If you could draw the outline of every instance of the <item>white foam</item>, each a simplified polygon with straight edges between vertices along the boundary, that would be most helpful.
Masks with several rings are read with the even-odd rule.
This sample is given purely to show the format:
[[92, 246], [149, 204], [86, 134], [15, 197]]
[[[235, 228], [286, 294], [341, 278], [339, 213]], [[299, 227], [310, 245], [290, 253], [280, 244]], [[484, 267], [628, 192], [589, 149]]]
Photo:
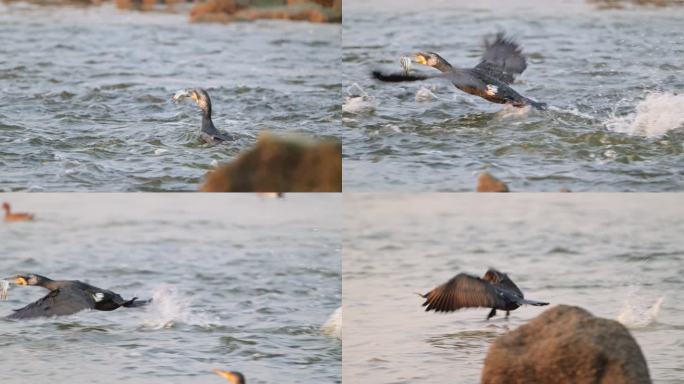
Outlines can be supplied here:
[[[378, 102], [372, 97], [367, 94], [358, 84], [354, 83], [347, 90], [348, 97], [346, 97], [342, 107], [343, 112], [357, 114], [373, 112], [378, 107]], [[358, 91], [358, 94], [354, 94], [354, 90]]]
[[438, 97], [428, 88], [424, 86], [422, 86], [416, 93], [415, 97], [415, 101], [418, 102], [423, 102], [430, 101], [438, 99]]
[[341, 340], [342, 324], [342, 307], [339, 307], [332, 313], [328, 319], [321, 328], [322, 333], [327, 336], [336, 338]]
[[192, 300], [182, 294], [173, 286], [162, 286], [153, 292], [152, 302], [147, 307], [147, 312], [142, 324], [147, 327], [155, 329], [170, 328], [176, 324], [181, 323], [206, 327], [220, 324], [219, 319], [193, 307], [192, 309]]
[[629, 328], [643, 328], [655, 322], [659, 313], [662, 304], [665, 298], [660, 296], [652, 306], [648, 307], [642, 303], [635, 303], [634, 298], [626, 300], [621, 311], [617, 317], [617, 321]]
[[642, 136], [651, 138], [661, 136], [671, 130], [684, 127], [684, 94], [677, 95], [670, 93], [663, 93], [656, 92], [647, 95], [645, 99], [637, 104], [635, 112], [624, 116], [619, 116], [612, 115], [605, 124], [607, 128], [613, 131], [631, 135]]
[[10, 285], [8, 281], [4, 280], [0, 280], [0, 300], [6, 300], [9, 288]]

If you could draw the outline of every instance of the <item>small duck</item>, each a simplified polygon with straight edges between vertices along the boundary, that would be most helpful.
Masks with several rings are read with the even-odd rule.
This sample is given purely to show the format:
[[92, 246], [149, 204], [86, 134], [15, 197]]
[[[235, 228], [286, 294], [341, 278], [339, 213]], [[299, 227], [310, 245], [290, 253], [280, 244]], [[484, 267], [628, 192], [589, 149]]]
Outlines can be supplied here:
[[4, 201], [3, 206], [5, 213], [4, 221], [8, 222], [31, 221], [34, 219], [34, 215], [27, 213], [12, 213], [9, 203], [5, 202]]

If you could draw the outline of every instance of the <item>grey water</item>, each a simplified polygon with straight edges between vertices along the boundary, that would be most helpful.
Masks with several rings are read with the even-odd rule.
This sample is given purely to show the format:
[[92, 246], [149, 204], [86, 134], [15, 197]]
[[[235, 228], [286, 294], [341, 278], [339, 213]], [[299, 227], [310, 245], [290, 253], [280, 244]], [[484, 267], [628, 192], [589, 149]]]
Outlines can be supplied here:
[[[2, 3], [0, 10], [0, 189], [7, 191], [142, 191], [197, 190], [205, 173], [253, 145], [260, 133], [266, 131], [281, 134], [297, 133], [317, 137], [339, 137], [340, 124], [339, 91], [340, 25], [274, 21], [227, 24], [190, 24], [187, 13], [172, 14], [119, 11], [110, 4], [83, 8], [35, 6], [22, 3]], [[240, 138], [233, 143], [211, 146], [199, 138], [201, 114], [192, 102], [176, 105], [170, 101], [177, 90], [190, 87], [207, 88], [212, 99], [214, 122], [218, 129], [237, 134]]]
[[[255, 195], [63, 194], [4, 194], [0, 198], [11, 202], [16, 211], [29, 211], [37, 215], [34, 223], [0, 223], [0, 274], [2, 278], [19, 273], [38, 273], [54, 279], [76, 279], [120, 293], [124, 297], [154, 298], [152, 304], [143, 308], [121, 308], [111, 312], [84, 311], [68, 316], [18, 321], [0, 320], [0, 382], [9, 383], [71, 382], [76, 383], [227, 383], [211, 371], [216, 368], [243, 371], [249, 383], [340, 383], [342, 343], [320, 331], [327, 319], [341, 304], [341, 238], [339, 218], [340, 196], [291, 195], [281, 199], [266, 199]], [[0, 318], [46, 294], [42, 287], [10, 287], [7, 301], [0, 301]]]
[[500, 196], [465, 194], [345, 194], [345, 229], [343, 267], [344, 328], [343, 333], [343, 381], [370, 383], [478, 383], [488, 348], [495, 338], [525, 323], [550, 307], [525, 306], [511, 312], [508, 320], [501, 314], [485, 322], [489, 309], [468, 309], [446, 314], [427, 313], [422, 306], [423, 299], [414, 293], [425, 293], [460, 272], [482, 276], [489, 266], [508, 273], [527, 298], [582, 307], [595, 315], [619, 321], [627, 327], [642, 349], [654, 383], [683, 383], [684, 377], [684, 303], [681, 293], [684, 287], [683, 197], [670, 194], [528, 194]]
[[[684, 98], [681, 94], [684, 46], [681, 21], [684, 17], [684, 7], [629, 7], [624, 10], [601, 10], [592, 3], [579, 0], [556, 2], [529, 0], [510, 2], [489, 0], [475, 2], [467, 1], [347, 0], [344, 7], [342, 84], [346, 99], [343, 106], [345, 188], [349, 191], [473, 191], [477, 175], [485, 169], [507, 182], [513, 191], [557, 191], [562, 188], [579, 191], [676, 191], [684, 189]], [[550, 104], [548, 112], [505, 108], [459, 91], [453, 85], [442, 80], [407, 83], [380, 83], [369, 76], [372, 69], [401, 72], [400, 57], [419, 51], [435, 51], [456, 67], [471, 67], [478, 64], [485, 36], [490, 36], [503, 30], [520, 43], [529, 61], [527, 69], [512, 86], [524, 96]], [[415, 70], [435, 71], [415, 64]]]

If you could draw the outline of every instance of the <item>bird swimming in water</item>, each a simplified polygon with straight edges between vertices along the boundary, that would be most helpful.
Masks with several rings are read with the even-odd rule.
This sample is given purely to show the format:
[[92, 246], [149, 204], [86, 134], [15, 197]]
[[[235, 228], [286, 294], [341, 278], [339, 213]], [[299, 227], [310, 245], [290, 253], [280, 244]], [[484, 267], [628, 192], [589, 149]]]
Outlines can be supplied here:
[[447, 282], [435, 288], [426, 294], [420, 296], [426, 299], [422, 305], [426, 307], [426, 311], [445, 312], [452, 312], [462, 308], [481, 307], [492, 308], [488, 315], [487, 320], [496, 315], [496, 309], [505, 310], [508, 318], [509, 312], [525, 304], [537, 306], [544, 306], [550, 303], [525, 299], [522, 292], [506, 274], [490, 268], [482, 278], [463, 273], [458, 274]]
[[203, 89], [198, 88], [196, 89], [186, 89], [178, 91], [173, 97], [174, 102], [179, 102], [184, 99], [189, 97], [196, 102], [202, 112], [201, 137], [207, 142], [211, 144], [219, 142], [233, 141], [236, 140], [236, 136], [219, 131], [214, 125], [211, 117], [212, 111], [212, 106], [210, 98], [207, 92]]
[[3, 201], [3, 208], [5, 212], [4, 221], [9, 222], [27, 221], [31, 221], [35, 218], [33, 214], [25, 213], [12, 213], [9, 203]]
[[111, 311], [121, 307], [138, 307], [148, 304], [152, 300], [138, 301], [136, 297], [126, 301], [118, 294], [109, 290], [102, 289], [76, 280], [52, 280], [46, 277], [34, 274], [17, 275], [6, 280], [17, 285], [26, 286], [40, 286], [50, 291], [46, 296], [22, 308], [16, 310], [6, 319], [28, 319], [40, 317], [44, 317], [70, 315], [86, 309], [93, 309], [103, 311]]
[[[548, 105], [530, 99], [519, 94], [509, 86], [514, 81], [515, 77], [523, 72], [527, 66], [526, 60], [518, 44], [501, 33], [498, 33], [493, 42], [485, 39], [485, 50], [479, 64], [472, 68], [455, 68], [439, 55], [433, 52], [419, 52], [413, 55], [406, 61], [403, 57], [401, 62], [404, 69], [404, 73], [385, 74], [377, 70], [372, 73], [376, 79], [387, 82], [415, 81], [438, 77], [446, 78], [459, 89], [467, 93], [481, 97], [491, 102], [501, 104], [509, 104], [519, 108], [529, 105], [539, 110], [545, 110]], [[434, 68], [442, 72], [438, 74], [410, 73], [410, 62], [414, 62]]]
[[246, 382], [243, 374], [239, 372], [235, 371], [226, 371], [215, 369], [214, 368], [214, 372], [220, 376], [227, 379], [228, 380], [233, 384], [245, 384]]

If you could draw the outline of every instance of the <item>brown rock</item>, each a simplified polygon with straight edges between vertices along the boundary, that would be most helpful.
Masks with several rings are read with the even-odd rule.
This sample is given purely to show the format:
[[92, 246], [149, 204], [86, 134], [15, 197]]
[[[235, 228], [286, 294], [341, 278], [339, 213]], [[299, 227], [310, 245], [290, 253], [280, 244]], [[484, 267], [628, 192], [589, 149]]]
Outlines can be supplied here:
[[490, 347], [482, 374], [482, 384], [505, 383], [514, 384], [518, 383], [635, 384], [644, 384], [651, 383], [646, 362], [639, 346], [626, 328], [617, 321], [596, 317], [580, 307], [560, 305], [548, 310], [526, 324], [497, 338]]
[[506, 184], [489, 173], [487, 172], [482, 172], [478, 177], [476, 192], [510, 192]]
[[261, 135], [255, 147], [239, 155], [238, 158], [208, 174], [207, 178], [200, 190], [206, 192], [341, 192], [342, 174], [341, 143], [333, 140], [315, 141], [298, 137], [283, 138], [270, 135]]

